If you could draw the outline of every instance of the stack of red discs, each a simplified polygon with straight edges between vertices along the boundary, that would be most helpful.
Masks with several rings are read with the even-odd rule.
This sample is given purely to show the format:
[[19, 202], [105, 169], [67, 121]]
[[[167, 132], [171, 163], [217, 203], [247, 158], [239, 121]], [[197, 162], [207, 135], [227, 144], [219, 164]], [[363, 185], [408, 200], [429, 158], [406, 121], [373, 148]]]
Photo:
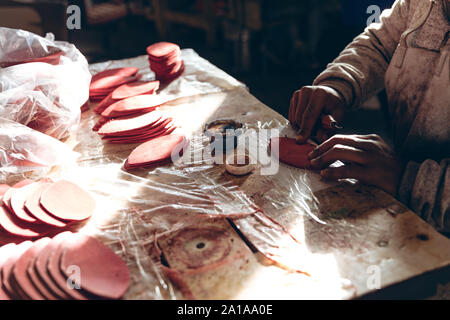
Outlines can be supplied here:
[[148, 55], [150, 65], [150, 69], [155, 72], [156, 79], [166, 83], [172, 81], [180, 76], [184, 71], [184, 63], [181, 57], [181, 51], [179, 46], [175, 44], [167, 42], [158, 42], [147, 47], [146, 51]]

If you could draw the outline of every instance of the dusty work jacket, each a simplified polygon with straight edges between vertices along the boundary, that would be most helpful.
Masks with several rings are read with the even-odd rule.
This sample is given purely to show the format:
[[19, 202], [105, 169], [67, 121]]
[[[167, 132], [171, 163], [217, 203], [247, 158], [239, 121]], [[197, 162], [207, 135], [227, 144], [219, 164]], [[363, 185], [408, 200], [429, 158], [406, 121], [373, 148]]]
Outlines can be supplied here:
[[385, 87], [388, 98], [390, 120], [396, 151], [408, 162], [398, 190], [398, 198], [439, 231], [450, 232], [450, 39], [450, 20], [448, 10], [450, 0], [397, 0], [391, 9], [383, 11], [379, 23], [372, 24], [348, 46], [343, 51], [336, 60], [329, 64], [326, 70], [319, 75], [313, 84], [330, 86], [342, 94], [349, 108], [358, 106]]

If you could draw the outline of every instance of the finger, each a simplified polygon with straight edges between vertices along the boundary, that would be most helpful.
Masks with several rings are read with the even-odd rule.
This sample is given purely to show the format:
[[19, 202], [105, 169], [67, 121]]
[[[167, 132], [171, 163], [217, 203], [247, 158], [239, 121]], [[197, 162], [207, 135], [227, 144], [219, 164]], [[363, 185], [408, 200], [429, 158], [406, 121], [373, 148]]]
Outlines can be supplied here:
[[310, 136], [312, 132], [314, 127], [318, 121], [322, 112], [324, 106], [322, 100], [323, 99], [311, 99], [305, 110], [303, 114], [299, 132], [299, 136], [301, 136], [298, 140], [306, 141]]
[[371, 155], [365, 151], [352, 147], [338, 144], [334, 146], [329, 150], [323, 154], [311, 160], [311, 166], [316, 169], [327, 167], [333, 163], [339, 160], [343, 162], [346, 162], [362, 164], [366, 164], [369, 162]]
[[293, 126], [297, 126], [295, 119], [295, 113], [297, 106], [298, 97], [299, 91], [295, 91], [291, 99], [289, 113], [289, 120]]
[[298, 92], [298, 96], [297, 98], [295, 114], [294, 116], [296, 125], [299, 127], [301, 127], [302, 118], [305, 110], [310, 102], [311, 96], [311, 90], [307, 88], [303, 88]]
[[366, 139], [362, 139], [361, 136], [351, 135], [334, 135], [320, 145], [309, 154], [309, 159], [313, 159], [320, 156], [332, 148], [337, 145], [343, 145], [360, 149], [366, 151], [370, 151], [374, 150], [373, 142]]
[[316, 135], [316, 140], [320, 143], [322, 143], [329, 139], [332, 134], [333, 134], [333, 130], [324, 130], [323, 128], [319, 128]]
[[362, 181], [367, 181], [367, 168], [359, 165], [351, 164], [353, 165], [346, 165], [338, 167], [328, 168], [321, 171], [320, 173], [322, 177], [329, 180], [350, 179], [356, 179]]

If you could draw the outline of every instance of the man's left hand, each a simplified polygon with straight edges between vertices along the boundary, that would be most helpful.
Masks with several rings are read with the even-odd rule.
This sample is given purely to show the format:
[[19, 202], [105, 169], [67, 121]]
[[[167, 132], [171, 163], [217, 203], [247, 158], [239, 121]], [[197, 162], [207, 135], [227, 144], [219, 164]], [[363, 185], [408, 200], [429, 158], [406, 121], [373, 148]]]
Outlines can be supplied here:
[[[311, 160], [312, 169], [321, 169], [321, 175], [326, 179], [334, 180], [350, 178], [358, 180], [363, 183], [376, 186], [395, 196], [404, 168], [404, 164], [387, 143], [382, 138], [377, 135], [335, 135], [323, 143], [308, 155]], [[337, 160], [342, 161], [345, 165], [338, 167], [331, 167], [329, 166]]]

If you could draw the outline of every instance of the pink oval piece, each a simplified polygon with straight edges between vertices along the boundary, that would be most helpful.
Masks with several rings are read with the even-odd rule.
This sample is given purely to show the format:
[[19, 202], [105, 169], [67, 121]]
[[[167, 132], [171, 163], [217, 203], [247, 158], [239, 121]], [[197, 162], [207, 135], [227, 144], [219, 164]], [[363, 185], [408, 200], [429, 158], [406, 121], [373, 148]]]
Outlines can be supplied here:
[[146, 50], [147, 53], [151, 58], [160, 60], [180, 53], [180, 47], [176, 44], [168, 42], [157, 42], [147, 47]]
[[[67, 277], [61, 272], [60, 267], [61, 256], [65, 249], [72, 246], [77, 235], [71, 234], [61, 241], [59, 243], [57, 248], [50, 254], [46, 263], [46, 271], [50, 277], [52, 282], [62, 291], [72, 299], [81, 300], [88, 300], [88, 296], [84, 295], [82, 291], [75, 287], [69, 287], [67, 281]], [[81, 276], [84, 278], [84, 275]]]
[[16, 294], [12, 285], [9, 281], [12, 269], [14, 265], [17, 260], [27, 249], [31, 247], [33, 243], [30, 241], [25, 241], [15, 247], [12, 253], [3, 264], [1, 267], [1, 272], [2, 286], [5, 291], [12, 299], [19, 298], [21, 297]]
[[0, 206], [0, 225], [4, 230], [10, 234], [21, 237], [26, 238], [33, 238], [41, 236], [47, 233], [48, 229], [43, 228], [29, 224], [26, 224], [20, 221], [16, 218], [12, 216], [8, 209], [4, 206]]
[[128, 165], [131, 166], [143, 165], [156, 162], [160, 162], [167, 159], [170, 159], [172, 151], [180, 144], [186, 141], [185, 137], [182, 135], [173, 134], [159, 137], [151, 140], [142, 144], [132, 151], [127, 160]]
[[39, 183], [33, 183], [18, 189], [14, 190], [11, 195], [10, 203], [12, 212], [18, 219], [30, 223], [34, 223], [38, 221], [26, 212], [24, 205], [28, 197], [39, 187]]
[[51, 256], [58, 248], [63, 241], [67, 238], [73, 236], [71, 232], [67, 231], [57, 235], [48, 243], [34, 260], [30, 266], [36, 274], [40, 282], [44, 284], [51, 294], [55, 295], [57, 298], [65, 300], [72, 299], [72, 297], [59, 287], [56, 282], [52, 278], [47, 271], [47, 264]]
[[159, 89], [160, 82], [156, 80], [157, 81], [141, 82], [135, 82], [122, 85], [114, 90], [112, 93], [112, 99], [119, 100], [136, 96], [144, 94], [152, 94]]
[[108, 247], [98, 240], [89, 236], [80, 234], [71, 246], [67, 246], [61, 258], [61, 271], [68, 277], [70, 276], [69, 267], [74, 265], [79, 267], [82, 276], [80, 285], [82, 289], [97, 296], [112, 299], [117, 299], [122, 297], [128, 289], [130, 278], [128, 268], [124, 261]]
[[93, 214], [96, 205], [95, 200], [90, 194], [75, 184], [65, 180], [60, 180], [52, 185], [41, 194], [40, 204], [45, 210], [58, 219], [69, 221], [81, 221], [89, 218]]
[[34, 192], [29, 195], [25, 203], [25, 207], [32, 216], [41, 222], [54, 227], [62, 228], [68, 225], [67, 223], [57, 219], [48, 214], [40, 205], [40, 200], [42, 193], [50, 187], [53, 183], [40, 183], [38, 187]]
[[104, 89], [108, 88], [122, 84], [123, 79], [134, 75], [138, 72], [138, 68], [128, 67], [123, 68], [116, 68], [103, 71], [96, 74], [92, 77], [90, 85], [90, 90]]
[[98, 134], [103, 135], [116, 135], [128, 133], [146, 129], [150, 128], [154, 126], [162, 121], [162, 114], [157, 111], [152, 111], [135, 117], [131, 117], [115, 119], [109, 121], [102, 125], [98, 131]]
[[27, 269], [30, 263], [49, 242], [51, 238], [41, 238], [33, 243], [33, 245], [24, 252], [16, 261], [12, 270], [11, 278], [25, 295], [28, 299], [37, 300], [43, 300], [46, 298], [38, 291], [30, 280], [27, 274]]
[[170, 101], [170, 98], [158, 95], [148, 94], [140, 95], [117, 101], [106, 108], [101, 114], [102, 116], [107, 117], [116, 117], [120, 116], [129, 115], [145, 110], [149, 111], [154, 109], [159, 106]]

